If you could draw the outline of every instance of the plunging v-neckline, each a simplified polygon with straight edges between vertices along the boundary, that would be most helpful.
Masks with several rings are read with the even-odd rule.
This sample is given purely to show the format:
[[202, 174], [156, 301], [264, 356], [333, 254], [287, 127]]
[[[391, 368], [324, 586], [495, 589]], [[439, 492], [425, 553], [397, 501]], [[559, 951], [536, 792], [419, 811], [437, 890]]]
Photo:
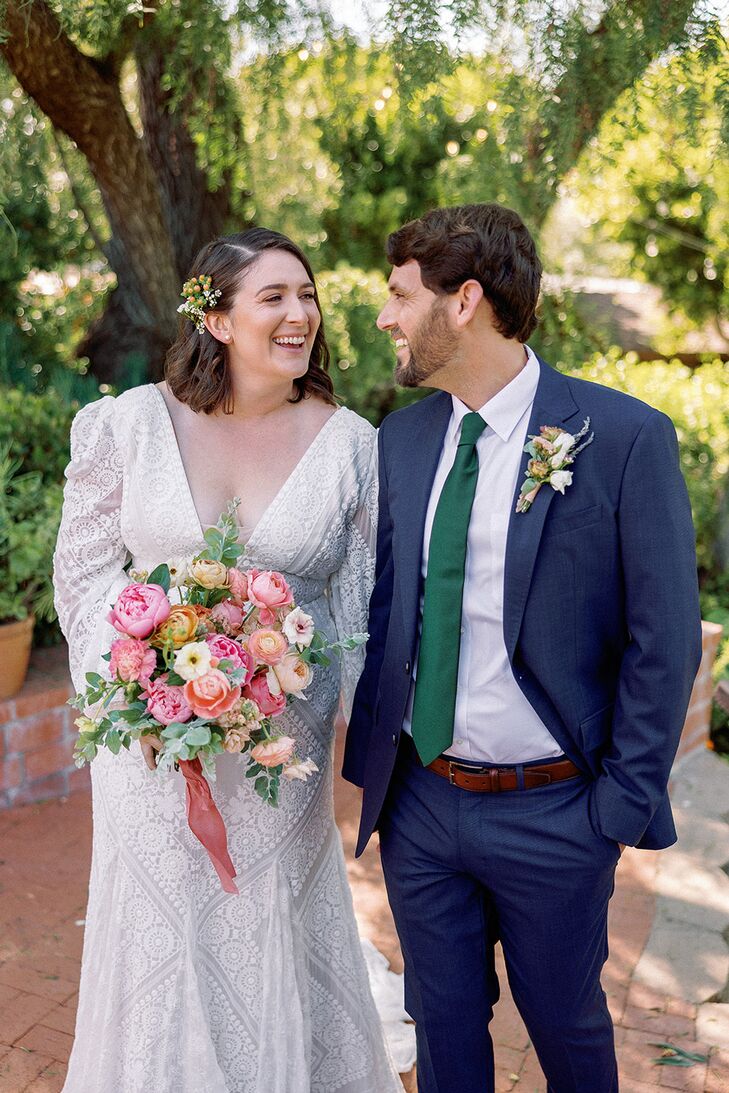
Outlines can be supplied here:
[[[173, 421], [164, 396], [156, 384], [148, 384], [157, 397], [168, 430], [177, 468], [181, 489], [190, 511], [191, 522], [195, 525], [201, 544], [204, 540], [204, 528], [199, 516], [188, 478]], [[346, 407], [338, 407], [325, 421], [262, 513], [244, 544], [247, 550], [256, 535], [275, 509], [302, 466], [316, 449], [320, 440], [330, 424]]]

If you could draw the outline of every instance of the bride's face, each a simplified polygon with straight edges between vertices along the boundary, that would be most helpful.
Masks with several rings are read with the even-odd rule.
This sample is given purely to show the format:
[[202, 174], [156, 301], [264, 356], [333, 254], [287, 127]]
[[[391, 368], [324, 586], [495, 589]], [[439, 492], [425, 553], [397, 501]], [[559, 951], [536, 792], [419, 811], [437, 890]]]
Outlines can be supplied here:
[[244, 273], [240, 286], [229, 311], [219, 318], [225, 321], [221, 332], [214, 331], [229, 346], [232, 367], [241, 367], [252, 379], [257, 373], [263, 379], [292, 380], [306, 374], [313, 345], [321, 320], [314, 293], [314, 286], [302, 263], [287, 251], [271, 250], [264, 252]]

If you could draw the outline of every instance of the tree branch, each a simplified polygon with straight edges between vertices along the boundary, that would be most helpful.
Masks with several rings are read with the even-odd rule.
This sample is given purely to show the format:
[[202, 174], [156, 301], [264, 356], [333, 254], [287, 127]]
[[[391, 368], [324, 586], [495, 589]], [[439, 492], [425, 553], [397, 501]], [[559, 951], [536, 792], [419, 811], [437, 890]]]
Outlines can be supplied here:
[[118, 82], [103, 73], [95, 62], [80, 51], [68, 37], [45, 0], [5, 0], [4, 28], [8, 35], [0, 44], [0, 50], [18, 81], [56, 127], [66, 134], [85, 156], [98, 185], [105, 206], [115, 244], [109, 254], [116, 256], [115, 272], [138, 324], [174, 331], [176, 271], [170, 239], [164, 221], [157, 181], [144, 149], [131, 124], [122, 99]]

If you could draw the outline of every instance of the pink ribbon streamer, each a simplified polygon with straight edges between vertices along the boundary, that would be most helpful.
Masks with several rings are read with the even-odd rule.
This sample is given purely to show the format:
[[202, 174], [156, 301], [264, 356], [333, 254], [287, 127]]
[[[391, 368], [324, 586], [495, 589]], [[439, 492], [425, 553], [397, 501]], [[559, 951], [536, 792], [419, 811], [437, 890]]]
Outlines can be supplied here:
[[186, 780], [186, 801], [188, 824], [193, 833], [205, 848], [220, 879], [223, 889], [230, 894], [240, 894], [233, 879], [237, 874], [228, 852], [226, 829], [222, 818], [213, 800], [209, 786], [202, 772], [200, 760], [196, 758], [190, 761], [180, 760], [179, 765]]

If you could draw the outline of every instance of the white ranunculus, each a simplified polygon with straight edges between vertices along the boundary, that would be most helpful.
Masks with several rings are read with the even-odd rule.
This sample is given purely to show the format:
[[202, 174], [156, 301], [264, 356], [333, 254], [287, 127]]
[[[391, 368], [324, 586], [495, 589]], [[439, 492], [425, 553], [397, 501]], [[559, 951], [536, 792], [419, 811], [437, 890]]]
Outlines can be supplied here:
[[303, 648], [309, 646], [313, 638], [315, 627], [314, 619], [298, 607], [288, 613], [282, 624], [282, 630], [289, 642]]
[[550, 484], [554, 490], [564, 494], [565, 488], [572, 484], [573, 472], [567, 470], [555, 471], [551, 476], [549, 480]]
[[190, 642], [177, 651], [175, 656], [174, 669], [177, 674], [187, 681], [199, 678], [206, 674], [211, 668], [211, 655], [210, 646], [205, 642]]

